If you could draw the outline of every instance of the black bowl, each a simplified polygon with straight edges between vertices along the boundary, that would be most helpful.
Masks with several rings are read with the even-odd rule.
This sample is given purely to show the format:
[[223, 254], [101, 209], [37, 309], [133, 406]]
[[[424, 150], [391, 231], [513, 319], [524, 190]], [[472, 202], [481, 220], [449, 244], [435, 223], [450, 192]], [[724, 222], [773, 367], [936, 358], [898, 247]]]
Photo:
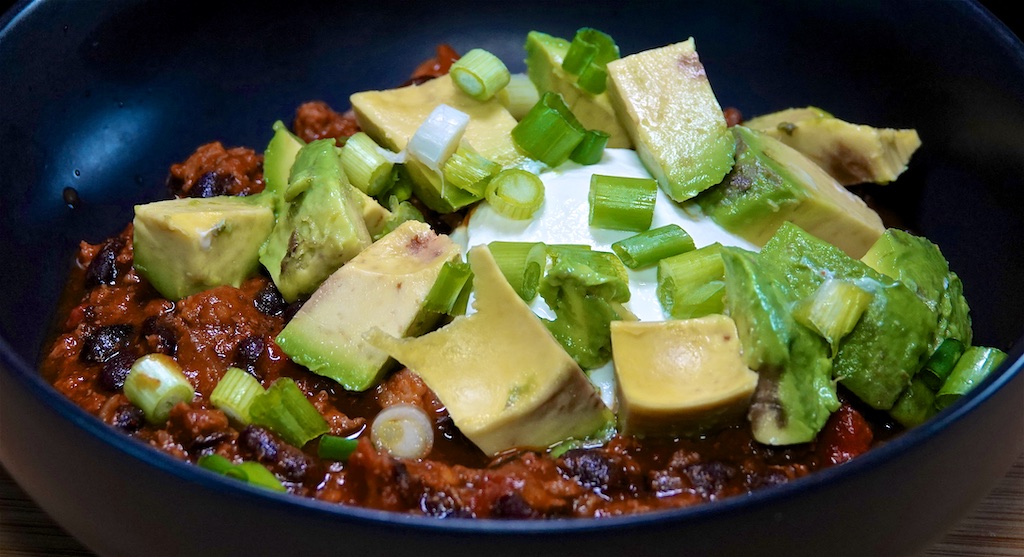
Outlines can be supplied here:
[[[1024, 45], [985, 9], [972, 2], [624, 2], [416, 3], [401, 1], [318, 3], [294, 0], [280, 3], [96, 2], [45, 1], [19, 4], [0, 21], [0, 262], [0, 460], [16, 480], [64, 527], [96, 552], [109, 555], [398, 554], [481, 554], [907, 555], [927, 547], [990, 489], [1024, 447], [1023, 275], [1024, 209], [1020, 188], [1024, 162]], [[442, 41], [461, 51], [483, 46], [511, 62], [521, 61], [524, 36], [531, 28], [569, 37], [581, 25], [609, 31], [627, 54], [693, 36], [721, 103], [754, 114], [813, 103], [851, 121], [918, 129], [924, 144], [897, 185], [870, 191], [905, 225], [935, 240], [964, 280], [979, 343], [1008, 349], [1011, 357], [996, 375], [930, 422], [851, 462], [784, 486], [695, 508], [623, 518], [541, 522], [438, 520], [347, 508], [257, 490], [184, 464], [117, 433], [64, 399], [37, 375], [36, 366], [78, 241], [98, 242], [131, 220], [131, 205], [164, 197], [167, 168], [209, 140], [263, 149], [274, 119], [289, 120], [299, 102], [320, 98], [343, 110], [352, 91], [396, 86]], [[81, 197], [74, 210], [62, 198], [69, 186]]]

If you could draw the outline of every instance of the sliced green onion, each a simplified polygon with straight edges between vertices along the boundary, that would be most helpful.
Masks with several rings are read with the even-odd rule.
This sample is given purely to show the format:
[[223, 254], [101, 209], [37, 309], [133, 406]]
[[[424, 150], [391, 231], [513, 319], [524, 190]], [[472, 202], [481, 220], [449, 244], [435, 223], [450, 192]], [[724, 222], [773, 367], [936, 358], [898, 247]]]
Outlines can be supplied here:
[[462, 292], [473, 274], [467, 262], [459, 261], [448, 261], [443, 264], [437, 278], [423, 303], [423, 309], [435, 313], [451, 315]]
[[872, 300], [872, 295], [852, 282], [835, 279], [829, 279], [824, 281], [812, 295], [796, 304], [793, 310], [793, 315], [797, 322], [814, 331], [831, 345], [833, 356], [837, 353], [840, 340], [851, 332]]
[[230, 366], [210, 394], [210, 402], [236, 422], [247, 425], [252, 422], [248, 411], [252, 403], [257, 397], [265, 392], [259, 380], [240, 368]]
[[599, 94], [605, 91], [607, 84], [607, 74], [606, 67], [607, 63], [619, 58], [619, 50], [613, 39], [608, 35], [598, 30], [591, 28], [580, 28], [570, 44], [562, 63], [562, 68], [568, 73], [579, 76], [577, 83], [578, 87], [592, 94]]
[[423, 410], [416, 406], [405, 404], [397, 404], [384, 409], [375, 417], [371, 427], [371, 439], [378, 450], [382, 450], [395, 457], [415, 459], [424, 457], [429, 453], [432, 447], [434, 434], [432, 422]]
[[696, 249], [692, 237], [676, 224], [671, 224], [646, 231], [612, 244], [612, 249], [628, 268], [635, 269], [645, 267], [656, 263], [662, 259], [684, 253]]
[[378, 234], [374, 235], [373, 240], [375, 241], [389, 233], [406, 221], [413, 220], [425, 222], [425, 218], [420, 210], [418, 209], [408, 201], [399, 201], [397, 196], [391, 196], [388, 201], [389, 209], [391, 213]]
[[653, 218], [655, 202], [657, 194], [657, 181], [649, 178], [634, 178], [594, 174], [591, 178], [589, 197], [589, 223], [592, 227], [640, 232], [649, 229]]
[[588, 130], [580, 144], [574, 149], [570, 155], [570, 160], [582, 165], [590, 165], [598, 163], [602, 158], [604, 150], [610, 137], [609, 133], [599, 130]]
[[540, 178], [528, 171], [519, 169], [506, 169], [499, 173], [490, 180], [486, 189], [485, 198], [499, 214], [517, 220], [529, 219], [542, 204], [544, 199], [544, 185]]
[[465, 315], [473, 289], [473, 274], [471, 273], [458, 297], [455, 301], [449, 315], [453, 317], [463, 315]]
[[957, 362], [949, 376], [936, 395], [936, 407], [940, 410], [954, 403], [961, 397], [966, 394], [976, 385], [981, 382], [1006, 359], [1007, 354], [999, 349], [987, 347], [973, 346], [966, 349]]
[[199, 458], [197, 464], [201, 467], [226, 476], [257, 486], [280, 492], [287, 490], [271, 471], [259, 463], [250, 461], [244, 461], [237, 464], [218, 454], [209, 454]]
[[430, 169], [439, 172], [442, 166], [458, 147], [470, 119], [467, 114], [444, 104], [440, 104], [432, 111], [411, 137], [407, 145], [407, 153], [421, 162]]
[[315, 406], [310, 402], [291, 378], [279, 378], [261, 395], [256, 398], [251, 405], [249, 411], [252, 423], [266, 427], [292, 445], [301, 448], [312, 439], [329, 431], [329, 426]]
[[225, 457], [215, 453], [204, 455], [198, 459], [197, 464], [199, 467], [221, 474], [226, 474], [228, 470], [234, 469], [235, 464]]
[[893, 407], [889, 410], [889, 414], [900, 424], [908, 428], [918, 426], [936, 413], [935, 402], [935, 393], [919, 377], [915, 377], [897, 400]]
[[569, 109], [560, 95], [549, 91], [544, 93], [536, 104], [513, 129], [511, 134], [516, 145], [532, 158], [552, 167], [557, 166], [565, 162], [584, 138], [586, 131]]
[[352, 135], [341, 150], [340, 157], [342, 167], [351, 184], [370, 196], [376, 196], [389, 187], [391, 183], [394, 163], [382, 153], [382, 149], [364, 132], [360, 131]]
[[171, 409], [180, 402], [190, 403], [195, 395], [195, 391], [179, 365], [172, 357], [162, 354], [149, 354], [138, 359], [133, 363], [125, 380], [123, 389], [125, 395], [131, 403], [143, 410], [147, 420], [153, 424], [161, 424], [167, 421]]
[[934, 392], [939, 390], [947, 379], [966, 348], [962, 342], [953, 338], [946, 338], [938, 346], [917, 376]]
[[451, 66], [449, 73], [456, 86], [466, 94], [478, 100], [485, 101], [491, 98], [508, 84], [510, 80], [510, 73], [506, 66], [497, 56], [483, 49], [476, 48], [467, 52]]
[[724, 312], [724, 264], [720, 254], [721, 244], [715, 243], [692, 251], [663, 259], [658, 263], [657, 278], [657, 295], [664, 311], [676, 319], [694, 318]]
[[501, 165], [484, 158], [465, 142], [462, 143], [445, 163], [443, 169], [443, 177], [447, 183], [471, 193], [476, 196], [482, 197], [491, 178], [501, 171]]
[[546, 265], [547, 255], [547, 249], [543, 243], [535, 242], [520, 242], [494, 241], [487, 245], [496, 263], [511, 286], [523, 300], [529, 302], [535, 298], [539, 281]]
[[524, 73], [511, 74], [509, 84], [499, 91], [496, 96], [502, 104], [517, 121], [522, 119], [540, 99], [540, 94], [532, 80]]
[[320, 437], [318, 448], [318, 456], [325, 459], [344, 461], [348, 459], [358, 446], [358, 439], [353, 439], [326, 434]]

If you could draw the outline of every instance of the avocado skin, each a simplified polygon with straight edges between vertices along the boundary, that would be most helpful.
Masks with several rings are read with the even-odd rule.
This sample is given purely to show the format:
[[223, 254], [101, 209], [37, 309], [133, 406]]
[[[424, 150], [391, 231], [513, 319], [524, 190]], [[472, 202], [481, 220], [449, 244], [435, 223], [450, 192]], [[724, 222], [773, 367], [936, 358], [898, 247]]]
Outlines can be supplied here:
[[727, 314], [736, 322], [746, 365], [757, 372], [759, 377], [748, 414], [755, 440], [772, 445], [785, 445], [812, 441], [839, 403], [831, 377], [831, 364], [828, 345], [824, 340], [795, 321], [791, 314], [793, 294], [789, 290], [784, 272], [771, 260], [767, 260], [752, 252], [735, 247], [722, 247], [721, 254], [725, 269], [726, 299]]
[[276, 286], [287, 301], [292, 302], [311, 294], [327, 277], [371, 243], [371, 237], [362, 216], [362, 208], [341, 168], [336, 148], [332, 139], [313, 141], [302, 147], [296, 155], [287, 186], [277, 196], [278, 218], [272, 233], [260, 251], [260, 261], [268, 270]]
[[850, 280], [872, 295], [872, 300], [854, 329], [841, 342], [833, 362], [832, 375], [864, 402], [877, 409], [890, 409], [930, 354], [937, 325], [932, 312], [918, 296], [903, 284], [872, 269], [863, 263], [848, 256], [837, 248], [811, 235], [792, 223], [784, 223], [761, 251], [760, 256], [775, 263], [784, 273], [783, 280], [789, 285], [796, 300], [812, 295], [827, 277]]

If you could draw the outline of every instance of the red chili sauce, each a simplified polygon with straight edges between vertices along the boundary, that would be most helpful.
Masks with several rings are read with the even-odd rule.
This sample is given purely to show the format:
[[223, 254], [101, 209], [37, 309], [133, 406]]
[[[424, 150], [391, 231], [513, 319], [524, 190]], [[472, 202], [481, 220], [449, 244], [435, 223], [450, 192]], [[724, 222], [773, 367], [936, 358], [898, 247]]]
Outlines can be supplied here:
[[[862, 407], [850, 396], [833, 415], [815, 442], [788, 447], [770, 447], [752, 440], [748, 425], [737, 426], [697, 439], [641, 439], [617, 436], [603, 447], [571, 450], [556, 458], [536, 450], [510, 451], [490, 459], [458, 432], [440, 401], [415, 374], [405, 368], [391, 373], [377, 388], [354, 394], [292, 362], [273, 341], [301, 303], [287, 304], [267, 275], [251, 278], [238, 288], [222, 286], [171, 303], [134, 271], [131, 225], [99, 245], [82, 243], [65, 298], [59, 333], [42, 363], [42, 373], [61, 393], [101, 420], [177, 458], [193, 462], [212, 452], [234, 460], [258, 461], [271, 470], [292, 494], [344, 504], [439, 517], [525, 518], [610, 516], [693, 505], [791, 481], [821, 468], [845, 462], [891, 436], [897, 429], [882, 415]], [[329, 423], [331, 435], [359, 435], [359, 447], [346, 462], [319, 459], [315, 440], [303, 447], [291, 446], [263, 427], [236, 425], [209, 402], [209, 395], [229, 365], [245, 369], [267, 387], [279, 377], [292, 377]], [[201, 146], [187, 160], [170, 168], [167, 185], [175, 197], [253, 194], [263, 190], [262, 156], [247, 148], [225, 149], [219, 142]], [[153, 352], [173, 356], [197, 391], [195, 401], [175, 406], [166, 425], [152, 426], [122, 392], [123, 380], [134, 359]], [[435, 442], [428, 456], [419, 460], [398, 459], [377, 451], [368, 439], [367, 426], [381, 409], [399, 403], [415, 404], [434, 418]], [[320, 101], [299, 106], [292, 128], [305, 141], [330, 137], [341, 139], [359, 130], [352, 112], [339, 113]], [[415, 83], [445, 73], [457, 55], [444, 45], [436, 57], [421, 64], [410, 80]]]

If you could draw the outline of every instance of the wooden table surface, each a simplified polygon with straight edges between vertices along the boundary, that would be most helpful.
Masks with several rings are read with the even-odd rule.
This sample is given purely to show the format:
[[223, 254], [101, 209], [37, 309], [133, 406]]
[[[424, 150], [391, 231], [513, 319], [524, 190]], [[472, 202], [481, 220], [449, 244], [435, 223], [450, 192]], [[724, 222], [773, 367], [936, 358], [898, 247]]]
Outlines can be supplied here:
[[[1014, 465], [983, 501], [936, 545], [920, 557], [1024, 557], [1024, 454]], [[93, 554], [64, 532], [24, 493], [4, 470], [0, 467], [0, 557], [31, 557], [50, 556], [85, 557]]]

